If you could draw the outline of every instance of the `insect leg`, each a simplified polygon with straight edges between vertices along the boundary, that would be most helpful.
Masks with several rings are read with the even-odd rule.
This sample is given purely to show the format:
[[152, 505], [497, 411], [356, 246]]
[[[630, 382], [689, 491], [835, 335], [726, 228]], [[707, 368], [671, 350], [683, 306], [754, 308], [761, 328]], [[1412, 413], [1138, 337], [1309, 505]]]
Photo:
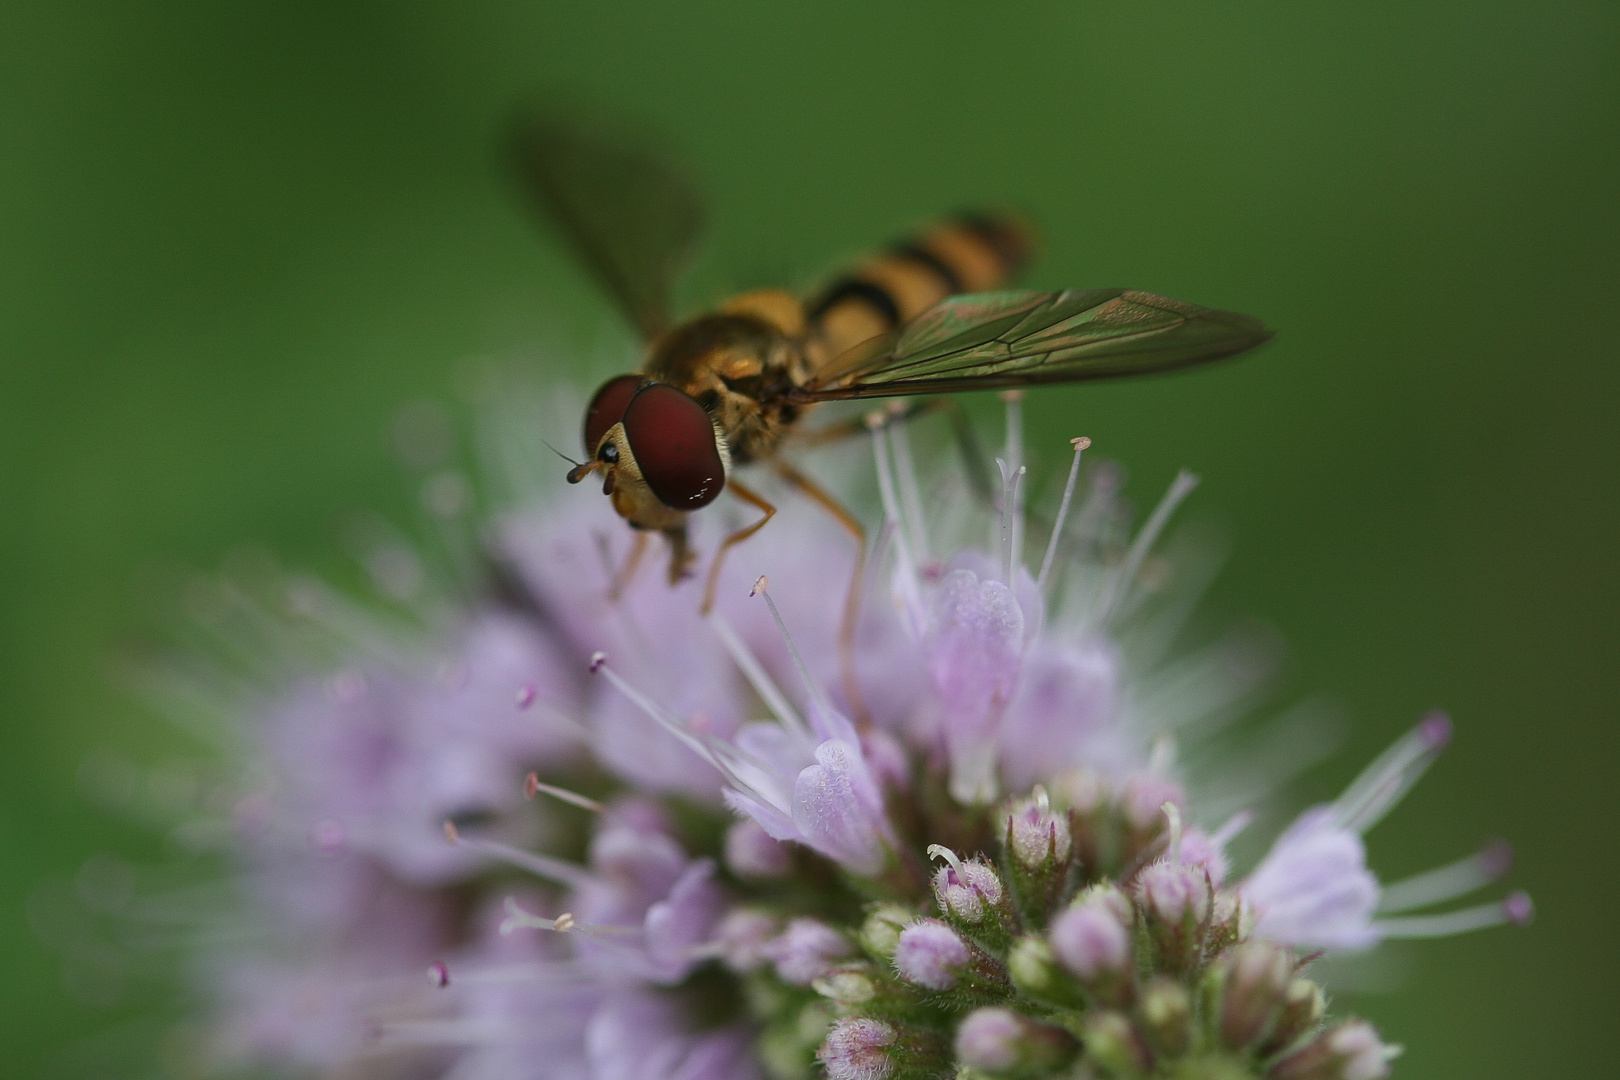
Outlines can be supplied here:
[[761, 519], [727, 536], [716, 552], [708, 575], [701, 612], [706, 616], [712, 609], [723, 562], [731, 547], [747, 539], [764, 526], [776, 514], [776, 507], [738, 481], [728, 478], [726, 488], [744, 501], [757, 508], [763, 513]]
[[668, 571], [668, 582], [672, 587], [689, 575], [691, 565], [696, 557], [690, 546], [686, 526], [682, 524], [675, 527], [662, 530], [663, 534], [670, 543], [671, 550]]
[[624, 562], [613, 575], [608, 595], [610, 601], [616, 604], [633, 579], [648, 547], [648, 534], [643, 531], [637, 531], [629, 551]]
[[854, 537], [856, 545], [855, 558], [847, 593], [838, 639], [841, 678], [845, 694], [853, 713], [863, 723], [869, 723], [869, 713], [859, 686], [855, 662], [855, 640], [865, 573], [866, 549], [866, 532], [860, 522], [832, 495], [811, 478], [780, 458], [773, 462], [775, 470], [784, 481], [801, 492], [825, 510]]

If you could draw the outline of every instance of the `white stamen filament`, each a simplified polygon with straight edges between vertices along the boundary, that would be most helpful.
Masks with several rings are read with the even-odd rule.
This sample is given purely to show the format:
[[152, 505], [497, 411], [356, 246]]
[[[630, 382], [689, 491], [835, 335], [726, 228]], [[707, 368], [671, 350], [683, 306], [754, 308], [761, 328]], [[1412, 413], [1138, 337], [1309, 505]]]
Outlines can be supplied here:
[[592, 659], [592, 670], [601, 674], [634, 704], [702, 758], [724, 772], [728, 772], [705, 743], [687, 730], [684, 724], [630, 684], [606, 663], [606, 655], [598, 653]]
[[1467, 894], [1500, 878], [1508, 870], [1509, 859], [1500, 846], [1494, 846], [1447, 865], [1405, 879], [1384, 887], [1377, 910], [1381, 913], [1397, 913], [1423, 907]]
[[814, 703], [825, 709], [831, 708], [823, 691], [812, 677], [809, 669], [796, 646], [775, 603], [768, 590], [766, 578], [762, 575], [756, 582], [755, 592], [762, 596], [784, 642], [807, 693]]
[[874, 445], [874, 455], [879, 484], [880, 497], [886, 518], [895, 523], [894, 540], [897, 562], [908, 593], [903, 599], [913, 608], [920, 609], [920, 597], [916, 596], [917, 566], [897, 496], [886, 429], [882, 424], [871, 426]]
[[1255, 819], [1252, 810], [1244, 809], [1234, 813], [1210, 835], [1210, 841], [1216, 848], [1223, 848], [1245, 829]]
[[1409, 916], [1376, 920], [1371, 924], [1373, 930], [1385, 938], [1427, 938], [1453, 935], [1517, 921], [1505, 902], [1496, 902], [1445, 913], [1425, 916]]
[[1384, 817], [1419, 779], [1436, 758], [1445, 744], [1431, 737], [1429, 721], [1424, 721], [1398, 740], [1367, 767], [1333, 805], [1337, 820], [1345, 828], [1364, 833]]
[[605, 813], [606, 807], [598, 801], [576, 792], [540, 781], [536, 773], [530, 772], [525, 779], [524, 793], [526, 798], [533, 799], [537, 794], [544, 793], [563, 802], [597, 813]]
[[1103, 597], [1098, 606], [1097, 623], [1101, 625], [1110, 619], [1133, 585], [1144, 561], [1177, 507], [1197, 486], [1200, 481], [1198, 476], [1184, 469], [1179, 473], [1146, 522], [1133, 540], [1122, 563], [1105, 587]]
[[1001, 475], [1003, 486], [1000, 522], [1000, 545], [1003, 556], [1004, 580], [1010, 590], [1016, 585], [1015, 573], [1020, 560], [1022, 541], [1022, 516], [1020, 500], [1020, 489], [1025, 470], [1023, 466], [1015, 468], [999, 457], [996, 462]]
[[757, 657], [718, 611], [713, 611], [708, 617], [718, 636], [749, 683], [783, 726], [807, 738], [811, 735], [809, 728], [761, 664]]
[[939, 858], [947, 862], [958, 878], [962, 879], [962, 864], [960, 859], [953, 850], [942, 845], [931, 843], [925, 851], [930, 859]]
[[1160, 807], [1167, 820], [1168, 842], [1168, 859], [1172, 865], [1179, 865], [1181, 861], [1182, 833], [1182, 824], [1179, 809], [1172, 801], [1166, 801]]
[[999, 395], [1005, 407], [1005, 439], [1003, 455], [1010, 468], [1017, 470], [1023, 468], [1023, 438], [1021, 405], [1023, 391], [1015, 389], [1003, 390]]
[[1067, 519], [1077, 481], [1082, 454], [1090, 444], [1090, 438], [1081, 437], [1070, 440], [1075, 450], [1059, 508], [1037, 578], [1037, 589], [1044, 595], [1047, 581], [1059, 547], [1063, 529]]
[[919, 563], [928, 561], [927, 534], [919, 487], [909, 443], [908, 426], [903, 422], [888, 427], [892, 448], [900, 498], [906, 517], [904, 524], [912, 550]]
[[451, 822], [446, 821], [444, 825], [447, 838], [453, 843], [501, 860], [544, 879], [570, 888], [579, 889], [594, 883], [595, 879], [587, 870], [575, 864], [548, 856], [530, 852], [496, 841], [463, 837]]

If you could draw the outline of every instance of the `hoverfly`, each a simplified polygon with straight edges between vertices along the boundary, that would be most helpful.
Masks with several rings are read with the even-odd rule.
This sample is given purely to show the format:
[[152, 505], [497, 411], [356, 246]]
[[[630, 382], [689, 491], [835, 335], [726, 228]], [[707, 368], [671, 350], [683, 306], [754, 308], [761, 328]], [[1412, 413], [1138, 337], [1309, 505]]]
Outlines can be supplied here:
[[737, 466], [762, 462], [837, 516], [858, 540], [857, 570], [845, 616], [846, 644], [852, 634], [865, 539], [859, 525], [831, 496], [777, 453], [805, 416], [821, 402], [1016, 387], [1166, 371], [1241, 353], [1268, 340], [1269, 333], [1256, 318], [1132, 290], [998, 291], [1022, 266], [1031, 248], [1026, 230], [1010, 218], [961, 214], [877, 255], [806, 301], [778, 288], [749, 291], [694, 319], [671, 322], [669, 291], [698, 239], [704, 208], [694, 189], [666, 161], [635, 141], [610, 137], [603, 128], [536, 111], [515, 128], [515, 162], [526, 190], [626, 314], [647, 344], [642, 369], [607, 380], [592, 397], [583, 420], [584, 461], [568, 471], [571, 484], [598, 473], [615, 510], [641, 534], [620, 580], [632, 571], [650, 531], [670, 541], [670, 583], [685, 577], [695, 556], [687, 540], [687, 518], [728, 489], [761, 512], [761, 518], [724, 538], [711, 562], [703, 608], [709, 610], [724, 554], [769, 522], [776, 508], [733, 475]]

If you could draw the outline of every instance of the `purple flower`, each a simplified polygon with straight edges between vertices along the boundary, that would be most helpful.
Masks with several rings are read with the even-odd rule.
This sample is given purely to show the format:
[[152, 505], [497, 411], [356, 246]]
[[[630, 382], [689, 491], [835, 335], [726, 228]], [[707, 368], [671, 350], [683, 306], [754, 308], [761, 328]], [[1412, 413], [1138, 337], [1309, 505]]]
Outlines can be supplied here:
[[925, 642], [929, 668], [943, 703], [943, 734], [951, 761], [951, 794], [963, 803], [988, 802], [996, 796], [998, 786], [995, 775], [1001, 721], [1016, 689], [1024, 645], [1025, 617], [1011, 589], [1001, 581], [981, 579], [970, 570], [958, 569], [946, 574], [931, 598]]

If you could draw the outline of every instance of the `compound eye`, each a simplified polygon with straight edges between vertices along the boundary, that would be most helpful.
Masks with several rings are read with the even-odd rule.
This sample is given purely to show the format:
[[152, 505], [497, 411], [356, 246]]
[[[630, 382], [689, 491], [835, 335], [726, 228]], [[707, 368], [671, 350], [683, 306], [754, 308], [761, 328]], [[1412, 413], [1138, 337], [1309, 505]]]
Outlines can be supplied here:
[[591, 400], [585, 414], [583, 429], [584, 448], [587, 458], [594, 457], [604, 434], [615, 424], [621, 420], [629, 403], [645, 380], [640, 375], [628, 374], [612, 378], [601, 386]]
[[625, 410], [622, 419], [628, 443], [647, 485], [663, 504], [677, 510], [695, 510], [714, 500], [723, 488], [725, 475], [713, 425], [703, 407], [685, 393], [665, 384], [652, 383], [641, 388]]

